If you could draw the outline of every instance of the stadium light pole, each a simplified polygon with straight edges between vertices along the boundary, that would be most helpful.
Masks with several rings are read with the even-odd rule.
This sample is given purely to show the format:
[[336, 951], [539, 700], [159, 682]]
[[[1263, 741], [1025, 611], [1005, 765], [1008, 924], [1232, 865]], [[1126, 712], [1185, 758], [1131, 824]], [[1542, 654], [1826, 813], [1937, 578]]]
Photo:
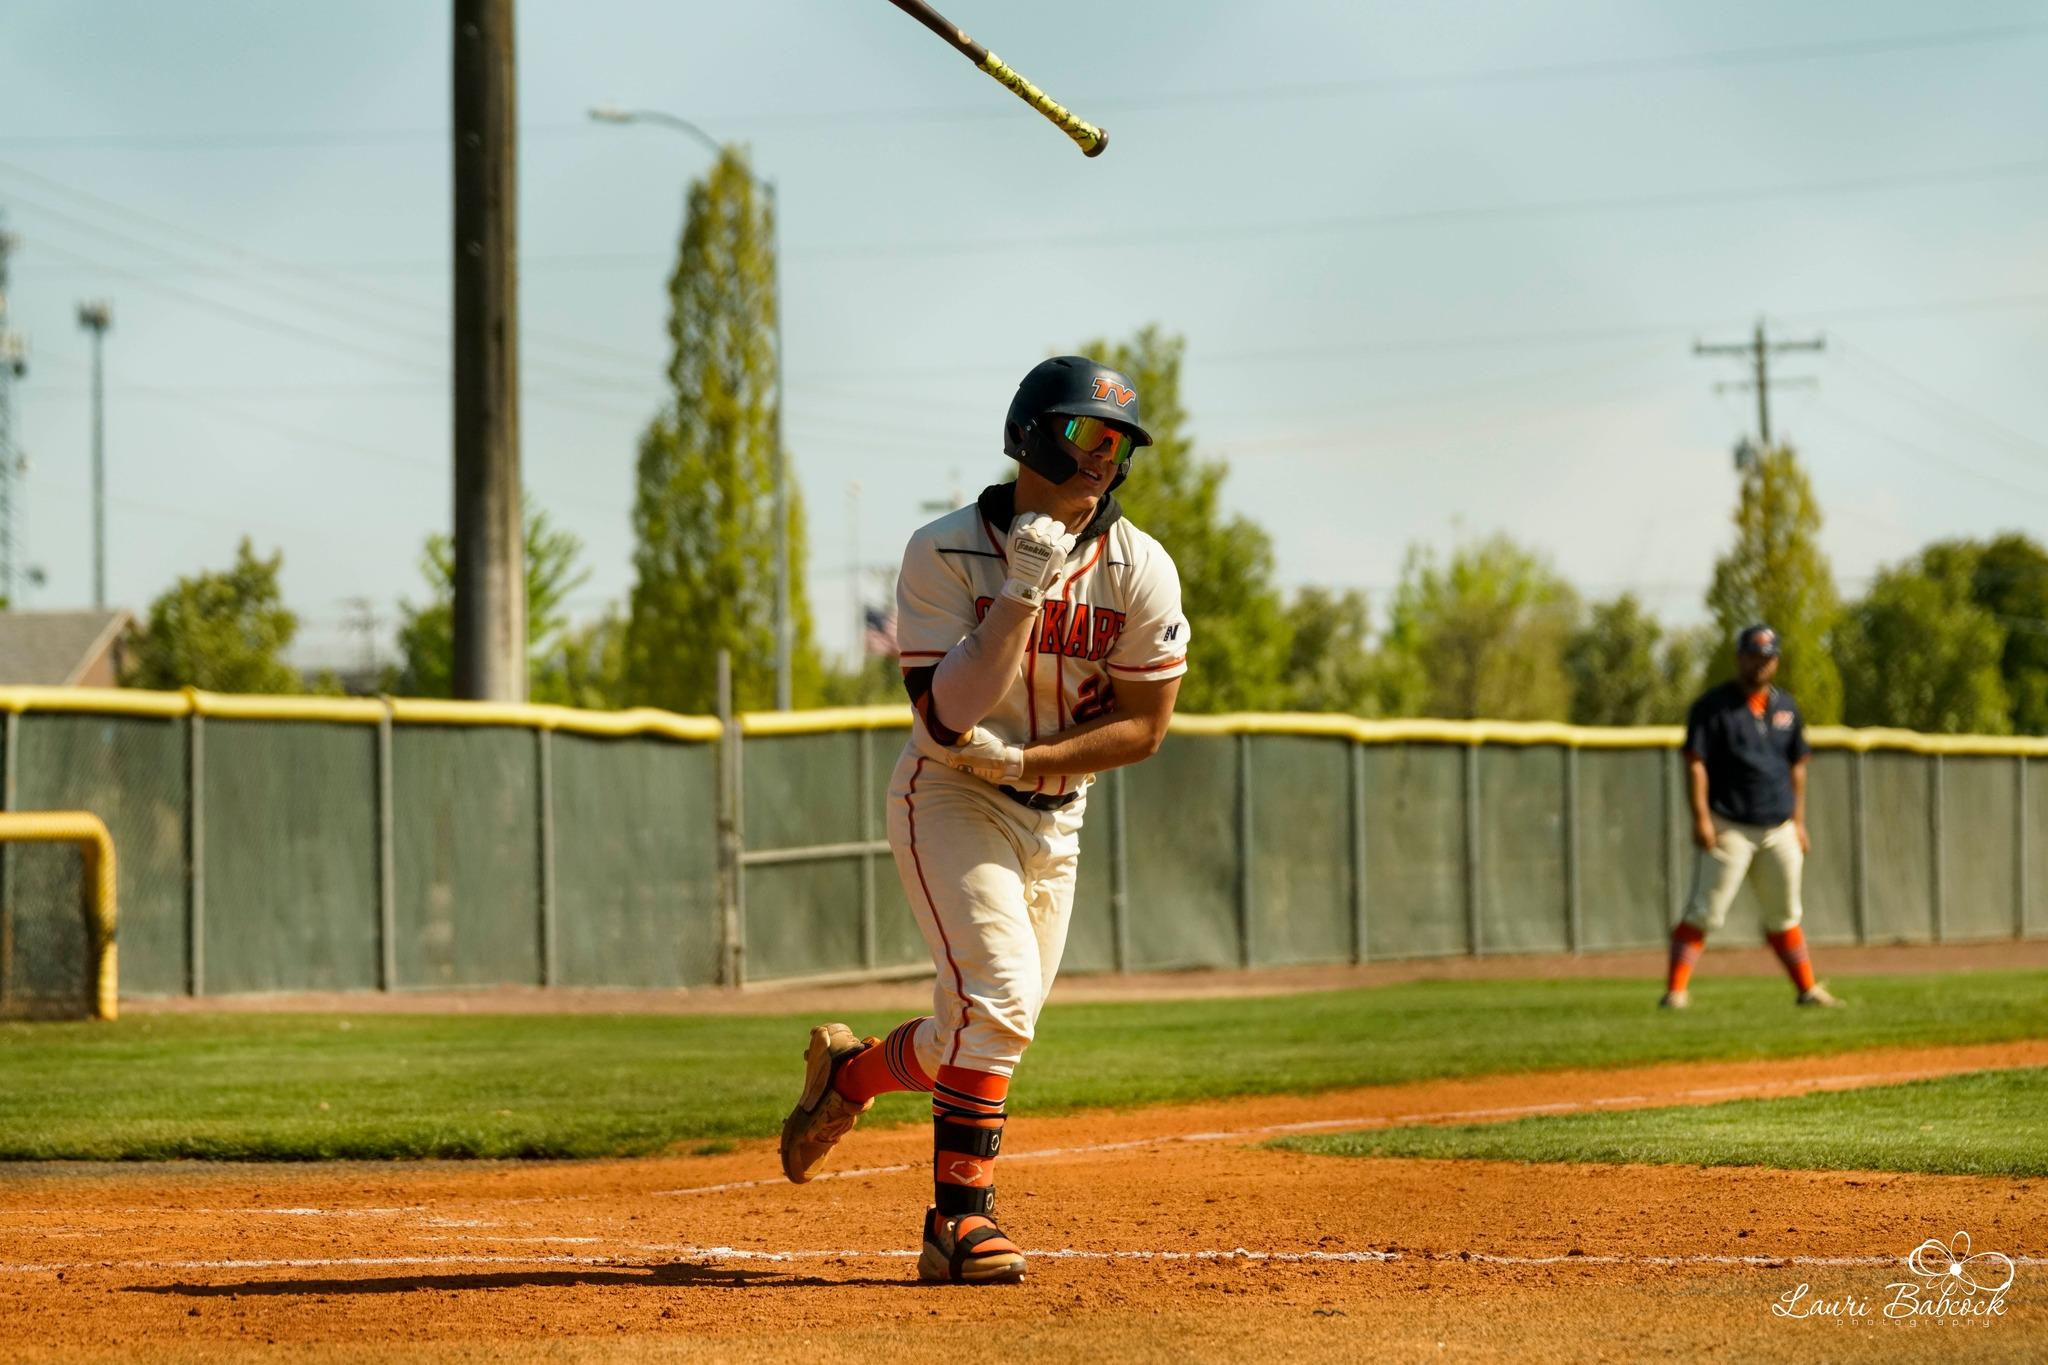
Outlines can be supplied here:
[[92, 453], [94, 603], [95, 609], [104, 610], [106, 606], [104, 435], [103, 396], [103, 339], [111, 324], [111, 307], [105, 300], [78, 304], [77, 316], [78, 324], [92, 336]]
[[[775, 541], [775, 604], [774, 613], [776, 710], [792, 709], [788, 485], [787, 460], [783, 442], [783, 369], [782, 294], [779, 242], [780, 217], [774, 180], [761, 178], [750, 171], [746, 173], [765, 193], [771, 224], [771, 251], [774, 262], [774, 306], [772, 332], [775, 361], [774, 377], [776, 398], [773, 416], [773, 462]], [[589, 109], [592, 120], [616, 125], [653, 124], [679, 131], [699, 142], [716, 157], [723, 153], [723, 145], [696, 124], [677, 115], [655, 110], [629, 110], [607, 105]]]

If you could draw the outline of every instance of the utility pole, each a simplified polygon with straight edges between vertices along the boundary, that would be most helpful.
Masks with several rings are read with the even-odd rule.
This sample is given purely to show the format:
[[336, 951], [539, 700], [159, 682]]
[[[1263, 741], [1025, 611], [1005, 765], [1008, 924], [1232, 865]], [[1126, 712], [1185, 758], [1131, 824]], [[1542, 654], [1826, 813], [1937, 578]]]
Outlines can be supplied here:
[[521, 703], [527, 699], [525, 578], [519, 452], [516, 209], [516, 93], [513, 0], [453, 0], [453, 376], [454, 474], [453, 688], [457, 698]]
[[[1767, 453], [1772, 447], [1769, 408], [1769, 391], [1773, 382], [1768, 369], [1768, 357], [1772, 354], [1797, 351], [1817, 352], [1824, 349], [1824, 337], [1818, 336], [1806, 340], [1772, 342], [1767, 340], [1764, 320], [1760, 317], [1755, 326], [1752, 339], [1746, 343], [1712, 344], [1694, 343], [1695, 356], [1738, 356], [1750, 359], [1753, 369], [1753, 380], [1721, 382], [1715, 385], [1716, 392], [1754, 389], [1757, 398], [1759, 453]], [[1814, 385], [1817, 381], [1808, 377], [1775, 380], [1780, 387]], [[1738, 451], [1738, 465], [1742, 462]]]
[[13, 381], [26, 376], [26, 341], [7, 327], [7, 300], [9, 256], [19, 239], [0, 229], [0, 601], [12, 604], [15, 593], [15, 557], [18, 548], [15, 527], [21, 474], [26, 464], [13, 441], [11, 394]]
[[343, 599], [343, 604], [349, 609], [346, 621], [347, 630], [361, 639], [361, 649], [358, 664], [366, 678], [373, 678], [377, 670], [377, 633], [381, 622], [372, 599], [366, 596], [355, 596]]
[[94, 606], [101, 611], [106, 607], [105, 512], [103, 361], [103, 338], [112, 323], [110, 305], [103, 300], [79, 304], [77, 312], [78, 321], [92, 336], [92, 490], [93, 498]]

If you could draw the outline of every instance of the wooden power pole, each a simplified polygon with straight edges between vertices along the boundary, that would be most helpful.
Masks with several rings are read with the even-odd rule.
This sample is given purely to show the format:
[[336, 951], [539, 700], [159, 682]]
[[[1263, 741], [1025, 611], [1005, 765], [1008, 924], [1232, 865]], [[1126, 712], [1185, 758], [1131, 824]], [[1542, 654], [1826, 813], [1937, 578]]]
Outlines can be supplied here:
[[519, 450], [516, 216], [516, 95], [513, 0], [453, 0], [453, 390], [454, 472], [453, 689], [457, 698], [512, 702], [526, 701], [526, 608]]
[[1758, 319], [1750, 342], [1725, 344], [1695, 343], [1694, 354], [1701, 356], [1733, 356], [1748, 359], [1752, 364], [1753, 378], [1749, 381], [1735, 381], [1720, 383], [1715, 386], [1717, 392], [1753, 389], [1757, 396], [1758, 452], [1767, 454], [1772, 448], [1769, 407], [1769, 391], [1774, 382], [1781, 387], [1810, 385], [1814, 382], [1811, 378], [1775, 379], [1769, 374], [1768, 358], [1771, 354], [1795, 351], [1819, 351], [1824, 349], [1824, 337], [1793, 341], [1767, 341], [1764, 320]]

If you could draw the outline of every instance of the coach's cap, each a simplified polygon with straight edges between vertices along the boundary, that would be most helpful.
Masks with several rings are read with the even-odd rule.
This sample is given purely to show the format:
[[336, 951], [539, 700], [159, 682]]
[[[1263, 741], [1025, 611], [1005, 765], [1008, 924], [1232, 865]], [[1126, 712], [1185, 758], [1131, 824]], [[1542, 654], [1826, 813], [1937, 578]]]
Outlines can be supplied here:
[[1749, 654], [1767, 658], [1780, 656], [1780, 644], [1778, 634], [1768, 625], [1757, 623], [1744, 628], [1738, 636], [1736, 644], [1738, 653]]

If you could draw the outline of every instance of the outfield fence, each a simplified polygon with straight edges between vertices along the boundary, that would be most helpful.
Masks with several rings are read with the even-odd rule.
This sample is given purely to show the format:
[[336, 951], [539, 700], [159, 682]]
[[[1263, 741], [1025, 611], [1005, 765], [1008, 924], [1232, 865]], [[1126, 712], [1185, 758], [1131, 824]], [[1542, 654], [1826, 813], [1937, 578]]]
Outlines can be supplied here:
[[[321, 990], [411, 990], [508, 984], [651, 988], [903, 976], [930, 969], [883, 836], [887, 781], [910, 723], [905, 707], [703, 717], [444, 702], [0, 688], [0, 810], [90, 810], [105, 823], [118, 850], [121, 992], [133, 996]], [[1101, 778], [1091, 793], [1066, 970], [1089, 972], [1276, 966], [1480, 954], [1596, 951], [1660, 945], [1689, 888], [1692, 854], [1675, 728], [1608, 730], [1549, 725], [1241, 715], [1177, 718], [1159, 755]], [[1948, 942], [2048, 935], [2048, 741], [1817, 728], [1810, 784], [1806, 925], [1814, 942]], [[0, 845], [0, 1010], [83, 992], [89, 954], [79, 911], [79, 855], [59, 845]]]

